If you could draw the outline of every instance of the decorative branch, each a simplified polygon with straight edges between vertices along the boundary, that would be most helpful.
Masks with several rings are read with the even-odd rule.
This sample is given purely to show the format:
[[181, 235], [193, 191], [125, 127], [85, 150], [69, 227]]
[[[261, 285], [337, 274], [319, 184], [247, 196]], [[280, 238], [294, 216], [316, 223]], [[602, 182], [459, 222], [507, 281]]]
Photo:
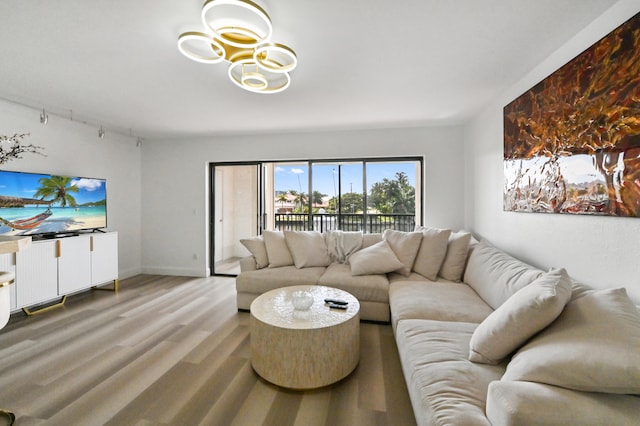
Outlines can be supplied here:
[[23, 139], [31, 134], [17, 134], [17, 133], [10, 136], [0, 135], [0, 165], [4, 164], [9, 161], [16, 159], [22, 159], [21, 153], [32, 153], [45, 156], [41, 151], [43, 147], [32, 145], [34, 144], [23, 144]]

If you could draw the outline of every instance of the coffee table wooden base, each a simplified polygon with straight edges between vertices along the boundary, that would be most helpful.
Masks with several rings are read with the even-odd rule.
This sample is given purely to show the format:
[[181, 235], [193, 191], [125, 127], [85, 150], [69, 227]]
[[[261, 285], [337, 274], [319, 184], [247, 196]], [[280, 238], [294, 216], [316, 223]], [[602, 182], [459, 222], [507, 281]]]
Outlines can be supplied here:
[[[346, 320], [332, 324], [306, 328], [297, 328], [274, 325], [274, 321], [264, 321], [252, 311], [250, 319], [251, 341], [251, 360], [253, 368], [261, 377], [276, 385], [293, 389], [310, 389], [322, 387], [341, 380], [354, 370], [358, 363], [360, 355], [360, 342], [359, 303], [348, 293], [338, 295], [334, 292], [332, 297], [345, 299], [348, 294], [350, 304], [355, 312], [343, 312]], [[316, 296], [322, 298], [314, 303], [315, 309], [329, 311], [328, 307], [324, 306], [322, 294]], [[290, 314], [304, 316], [307, 312], [290, 312]], [[315, 314], [310, 311], [309, 316]], [[305, 323], [305, 318], [300, 319]]]

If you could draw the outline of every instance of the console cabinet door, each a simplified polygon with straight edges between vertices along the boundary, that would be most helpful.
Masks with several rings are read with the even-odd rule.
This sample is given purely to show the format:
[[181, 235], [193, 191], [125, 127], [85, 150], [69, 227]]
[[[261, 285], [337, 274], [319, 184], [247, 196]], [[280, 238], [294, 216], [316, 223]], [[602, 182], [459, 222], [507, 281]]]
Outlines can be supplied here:
[[58, 240], [59, 247], [58, 260], [58, 291], [59, 295], [67, 294], [90, 287], [91, 283], [91, 263], [90, 240], [90, 236], [77, 236], [79, 237], [63, 238]]
[[92, 274], [91, 281], [92, 285], [100, 284], [118, 279], [118, 236], [116, 232], [101, 234], [95, 234], [91, 236], [92, 240], [91, 257]]
[[[15, 253], [8, 253], [0, 255], [0, 271], [5, 272], [10, 272], [15, 275]], [[16, 309], [17, 305], [16, 298], [16, 286], [14, 280], [14, 284], [9, 286], [10, 292], [10, 308], [12, 311]]]
[[57, 298], [58, 294], [58, 267], [57, 248], [56, 241], [43, 241], [41, 242], [33, 242], [30, 248], [16, 253], [16, 299], [17, 307], [23, 307], [51, 300]]

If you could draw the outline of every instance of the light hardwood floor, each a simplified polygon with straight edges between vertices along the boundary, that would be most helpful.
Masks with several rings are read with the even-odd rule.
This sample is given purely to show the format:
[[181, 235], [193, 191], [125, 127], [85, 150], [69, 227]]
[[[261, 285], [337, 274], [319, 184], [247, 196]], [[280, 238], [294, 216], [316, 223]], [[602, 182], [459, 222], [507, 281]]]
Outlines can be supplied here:
[[251, 368], [248, 324], [249, 314], [236, 310], [234, 278], [194, 278], [141, 275], [121, 282], [119, 293], [90, 291], [69, 298], [64, 308], [31, 317], [15, 313], [0, 334], [0, 407], [13, 410], [17, 417], [16, 425], [329, 425], [411, 425], [415, 423], [390, 325], [361, 322], [361, 360], [355, 371], [341, 382], [318, 390], [299, 392], [276, 387], [259, 378]]

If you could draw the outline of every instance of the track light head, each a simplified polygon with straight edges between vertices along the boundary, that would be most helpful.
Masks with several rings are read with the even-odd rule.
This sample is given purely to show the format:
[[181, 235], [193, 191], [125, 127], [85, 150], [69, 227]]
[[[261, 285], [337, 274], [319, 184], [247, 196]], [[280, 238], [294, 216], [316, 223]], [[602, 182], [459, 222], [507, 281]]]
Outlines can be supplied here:
[[46, 112], [44, 108], [43, 108], [42, 112], [40, 115], [40, 123], [44, 125], [46, 125], [48, 122], [48, 115]]

